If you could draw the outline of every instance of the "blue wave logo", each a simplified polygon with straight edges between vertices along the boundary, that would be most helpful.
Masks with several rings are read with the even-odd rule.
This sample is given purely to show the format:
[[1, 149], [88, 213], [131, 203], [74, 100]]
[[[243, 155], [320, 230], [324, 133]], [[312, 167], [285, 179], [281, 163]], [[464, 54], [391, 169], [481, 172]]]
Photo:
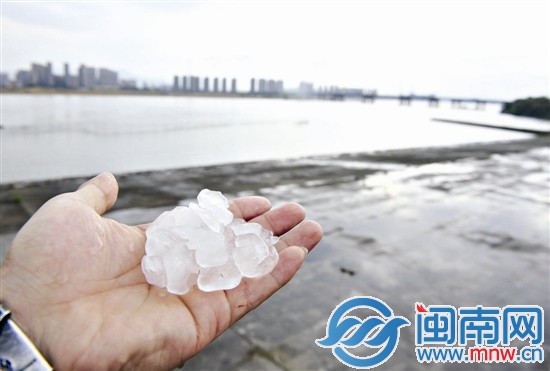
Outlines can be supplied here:
[[[345, 365], [359, 369], [366, 369], [377, 367], [391, 357], [397, 346], [400, 334], [400, 328], [412, 324], [405, 317], [393, 315], [392, 309], [383, 301], [374, 297], [353, 297], [344, 301], [334, 309], [327, 322], [327, 330], [325, 338], [316, 340], [317, 345], [324, 348], [331, 348], [335, 357]], [[362, 345], [372, 348], [378, 348], [378, 352], [366, 357], [359, 357], [349, 352], [346, 348], [355, 348]], [[345, 316], [351, 311], [360, 308], [373, 309], [379, 316], [369, 316], [364, 321], [355, 316]]]

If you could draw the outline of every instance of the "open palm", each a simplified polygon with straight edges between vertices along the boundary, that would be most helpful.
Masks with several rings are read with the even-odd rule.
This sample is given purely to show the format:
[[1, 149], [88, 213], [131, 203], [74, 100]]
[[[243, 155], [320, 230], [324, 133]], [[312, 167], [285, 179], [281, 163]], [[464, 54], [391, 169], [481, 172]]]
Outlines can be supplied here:
[[301, 206], [291, 203], [273, 210], [266, 199], [259, 197], [243, 197], [231, 202], [230, 210], [238, 217], [257, 222], [282, 237], [277, 246], [280, 254], [280, 261], [271, 274], [257, 279], [244, 279], [236, 289], [206, 293], [194, 287], [185, 295], [180, 296], [171, 294], [146, 282], [140, 266], [144, 251], [145, 237], [144, 226], [128, 226], [100, 216], [116, 202], [118, 186], [112, 174], [104, 173], [82, 185], [78, 191], [57, 196], [42, 206], [17, 235], [1, 270], [0, 300], [12, 311], [13, 317], [57, 369], [80, 368], [91, 369], [116, 368], [147, 369], [172, 368], [196, 354], [236, 321], [265, 300], [290, 280], [302, 264], [306, 252], [300, 246], [311, 250], [319, 241], [323, 232], [317, 223], [303, 220], [305, 215]]

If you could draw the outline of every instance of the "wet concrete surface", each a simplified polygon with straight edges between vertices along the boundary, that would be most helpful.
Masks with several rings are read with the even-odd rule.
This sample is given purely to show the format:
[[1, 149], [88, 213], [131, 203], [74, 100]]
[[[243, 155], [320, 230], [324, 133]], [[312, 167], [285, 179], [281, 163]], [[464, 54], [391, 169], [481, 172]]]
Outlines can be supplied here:
[[[405, 316], [414, 323], [414, 303], [462, 306], [503, 306], [511, 304], [537, 304], [545, 309], [545, 338], [550, 340], [550, 149], [547, 137], [528, 141], [440, 149], [397, 151], [372, 154], [309, 158], [282, 162], [231, 165], [125, 176], [121, 178], [121, 205], [107, 216], [131, 224], [148, 222], [165, 210], [192, 197], [203, 187], [219, 189], [233, 197], [252, 194], [267, 196], [275, 205], [289, 201], [299, 202], [307, 209], [308, 218], [317, 220], [325, 229], [325, 236], [292, 282], [236, 324], [202, 352], [186, 363], [182, 370], [346, 370], [329, 349], [319, 348], [313, 341], [324, 336], [327, 319], [336, 305], [353, 295], [370, 295], [384, 300], [396, 314]], [[414, 353], [414, 325], [402, 329], [398, 348], [392, 357], [378, 369], [410, 370], [415, 369], [548, 369], [548, 361], [542, 364], [455, 364], [451, 363], [419, 364]], [[39, 194], [39, 186], [15, 185], [2, 187], [2, 206], [18, 189], [21, 200], [12, 203], [30, 213], [36, 207], [24, 198]], [[17, 227], [2, 222], [1, 246], [4, 254]], [[53, 188], [57, 190], [78, 184], [79, 180], [69, 180]], [[550, 354], [548, 340], [544, 345], [546, 359]], [[155, 194], [163, 196], [156, 200], [143, 201]], [[127, 188], [139, 190], [130, 195]]]

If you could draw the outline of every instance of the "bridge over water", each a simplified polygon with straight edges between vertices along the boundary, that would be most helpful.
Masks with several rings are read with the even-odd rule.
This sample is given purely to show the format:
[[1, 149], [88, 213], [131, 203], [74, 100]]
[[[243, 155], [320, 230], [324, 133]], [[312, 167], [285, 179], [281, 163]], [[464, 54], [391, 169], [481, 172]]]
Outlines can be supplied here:
[[355, 99], [359, 98], [366, 103], [373, 103], [377, 100], [395, 100], [401, 105], [406, 106], [411, 105], [413, 101], [420, 101], [427, 102], [430, 107], [438, 107], [441, 102], [450, 102], [452, 107], [457, 108], [463, 108], [467, 104], [474, 104], [476, 109], [483, 109], [486, 104], [504, 104], [505, 101], [493, 99], [466, 98], [441, 97], [433, 95], [416, 95], [412, 94], [406, 95], [380, 95], [372, 92], [368, 92], [358, 95], [351, 95], [340, 92], [328, 92], [323, 94], [319, 94], [318, 98], [322, 99], [337, 100], [343, 100], [348, 98]]
[[[486, 104], [495, 104], [504, 105], [505, 101], [493, 99], [465, 98], [441, 97], [433, 95], [379, 95], [374, 91], [370, 91], [360, 94], [355, 91], [353, 95], [342, 91], [336, 91], [316, 95], [320, 99], [340, 100], [351, 99], [359, 99], [366, 103], [373, 103], [377, 100], [394, 100], [403, 106], [410, 106], [413, 101], [427, 102], [430, 107], [438, 107], [441, 102], [450, 102], [452, 108], [466, 108], [466, 104], [473, 104], [476, 110], [481, 110], [485, 108]], [[520, 132], [538, 135], [550, 135], [550, 128], [548, 124], [544, 122], [539, 122], [532, 120], [529, 122], [517, 122], [511, 125], [510, 124], [493, 122], [491, 123], [466, 121], [457, 119], [441, 118], [433, 117], [433, 121], [444, 123], [467, 125], [490, 128]]]

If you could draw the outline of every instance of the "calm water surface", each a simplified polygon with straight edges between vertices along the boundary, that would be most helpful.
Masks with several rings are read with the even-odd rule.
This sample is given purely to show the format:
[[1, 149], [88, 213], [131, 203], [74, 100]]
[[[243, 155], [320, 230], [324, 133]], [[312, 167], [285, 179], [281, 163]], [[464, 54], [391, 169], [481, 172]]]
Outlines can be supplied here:
[[423, 102], [416, 102], [410, 107], [399, 107], [395, 101], [366, 104], [359, 102], [342, 102], [307, 100], [253, 99], [131, 96], [25, 95], [3, 94], [2, 98], [1, 163], [1, 182], [5, 183], [95, 174], [107, 170], [117, 173], [269, 159], [281, 159], [311, 155], [444, 145], [525, 138], [530, 135], [498, 130], [432, 122], [433, 117], [471, 120], [488, 123], [514, 123], [523, 120], [498, 114], [499, 106], [488, 107], [483, 111], [450, 109], [450, 107], [430, 108]]

